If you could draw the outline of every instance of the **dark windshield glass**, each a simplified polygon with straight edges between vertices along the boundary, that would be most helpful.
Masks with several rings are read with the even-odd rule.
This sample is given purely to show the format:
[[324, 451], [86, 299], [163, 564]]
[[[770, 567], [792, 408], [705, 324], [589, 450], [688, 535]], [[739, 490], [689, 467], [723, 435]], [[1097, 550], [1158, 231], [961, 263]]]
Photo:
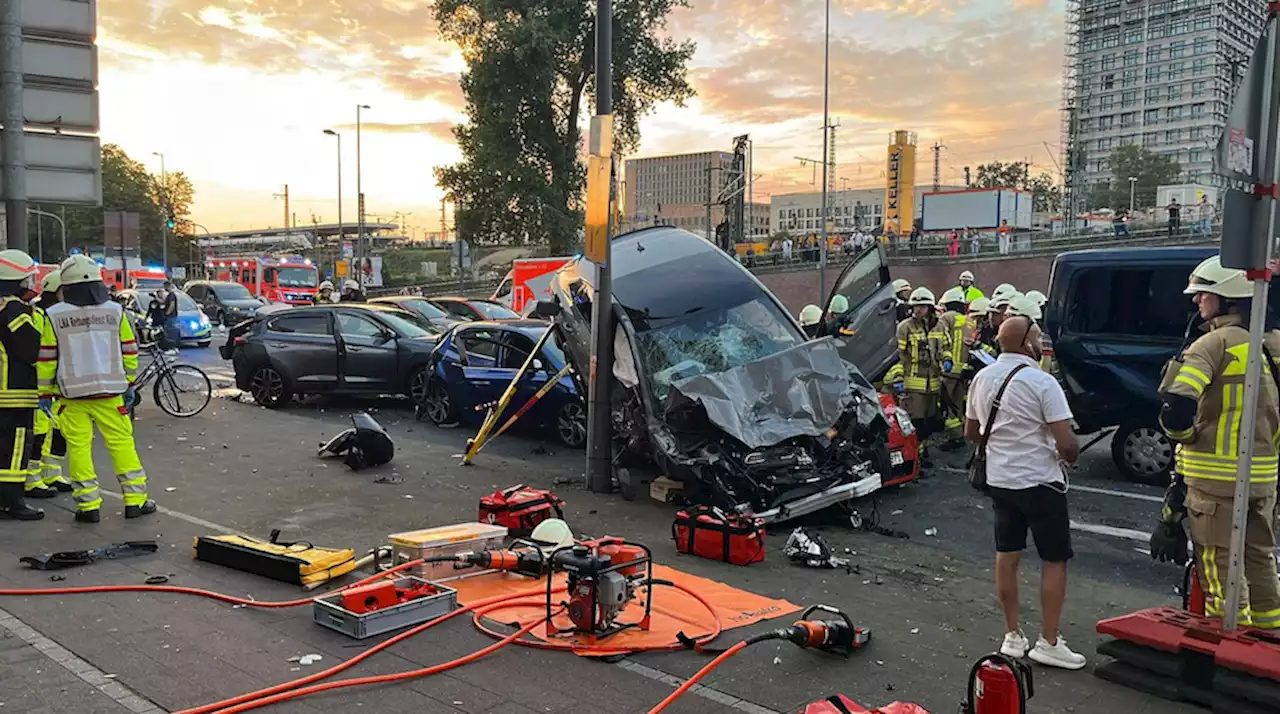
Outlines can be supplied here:
[[450, 318], [449, 314], [427, 301], [422, 299], [412, 299], [398, 303], [412, 310], [429, 319]]
[[504, 319], [514, 319], [519, 317], [519, 315], [505, 307], [497, 304], [481, 301], [474, 301], [469, 304], [482, 314], [487, 319], [493, 320]]
[[410, 338], [427, 337], [438, 337], [444, 330], [434, 325], [415, 313], [408, 311], [388, 311], [379, 311], [379, 315], [396, 330], [402, 336]]
[[283, 267], [278, 270], [279, 276], [279, 285], [283, 287], [303, 288], [314, 287], [317, 285], [317, 272], [314, 268], [296, 267]]
[[213, 288], [214, 292], [223, 300], [248, 300], [254, 298], [246, 287], [238, 285], [219, 285]]

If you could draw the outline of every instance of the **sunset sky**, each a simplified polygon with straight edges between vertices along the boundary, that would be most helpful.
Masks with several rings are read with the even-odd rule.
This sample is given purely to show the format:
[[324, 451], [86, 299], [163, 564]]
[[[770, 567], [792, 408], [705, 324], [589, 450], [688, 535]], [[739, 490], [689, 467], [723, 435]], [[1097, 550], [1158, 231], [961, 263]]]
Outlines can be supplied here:
[[[324, 128], [342, 131], [344, 221], [355, 217], [355, 104], [371, 105], [363, 117], [363, 181], [368, 214], [387, 218], [402, 210], [419, 233], [440, 230], [440, 196], [431, 168], [458, 160], [449, 127], [463, 117], [458, 77], [464, 66], [457, 48], [439, 40], [428, 0], [142, 0], [99, 2], [101, 136], [159, 172], [158, 152], [164, 152], [168, 169], [185, 171], [196, 186], [195, 220], [215, 232], [283, 224], [283, 204], [272, 196], [288, 186], [299, 223], [336, 221], [336, 145]], [[996, 159], [1033, 161], [1033, 171], [1055, 170], [1049, 153], [1058, 158], [1064, 0], [832, 0], [831, 115], [837, 120], [838, 174], [850, 188], [883, 186], [885, 144], [893, 128], [916, 131], [921, 147], [918, 176], [922, 184], [931, 176], [931, 154], [922, 147], [943, 141], [943, 182], [960, 180], [962, 167]], [[823, 3], [819, 0], [689, 0], [691, 7], [673, 12], [666, 32], [699, 43], [690, 71], [698, 96], [683, 108], [665, 105], [644, 121], [640, 156], [731, 147], [732, 136], [749, 132], [756, 145], [757, 198], [810, 188], [811, 170], [800, 166], [794, 156], [818, 157], [821, 147]]]

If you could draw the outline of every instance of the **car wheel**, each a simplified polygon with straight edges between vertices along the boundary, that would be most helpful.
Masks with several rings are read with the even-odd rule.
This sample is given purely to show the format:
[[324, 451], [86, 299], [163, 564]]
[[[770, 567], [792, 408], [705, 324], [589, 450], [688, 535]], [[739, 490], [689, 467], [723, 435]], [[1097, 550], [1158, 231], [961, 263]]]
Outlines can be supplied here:
[[1158, 425], [1145, 421], [1135, 421], [1122, 424], [1112, 436], [1112, 455], [1116, 465], [1129, 480], [1154, 485], [1167, 485], [1174, 458], [1174, 444]]
[[452, 399], [447, 389], [437, 381], [428, 381], [425, 400], [422, 405], [422, 410], [430, 421], [436, 425], [443, 425], [450, 424], [456, 421]]
[[582, 403], [575, 401], [571, 401], [563, 406], [557, 416], [557, 434], [563, 444], [572, 448], [581, 448], [585, 446], [587, 430], [587, 413]]
[[250, 392], [257, 404], [269, 408], [279, 408], [288, 404], [292, 397], [292, 392], [284, 376], [271, 366], [262, 366], [253, 375], [250, 386]]
[[409, 378], [407, 392], [414, 406], [418, 408], [426, 408], [431, 381], [430, 378], [431, 374], [425, 365], [413, 371]]
[[211, 344], [211, 340], [202, 341], [197, 343], [198, 348], [208, 348]]

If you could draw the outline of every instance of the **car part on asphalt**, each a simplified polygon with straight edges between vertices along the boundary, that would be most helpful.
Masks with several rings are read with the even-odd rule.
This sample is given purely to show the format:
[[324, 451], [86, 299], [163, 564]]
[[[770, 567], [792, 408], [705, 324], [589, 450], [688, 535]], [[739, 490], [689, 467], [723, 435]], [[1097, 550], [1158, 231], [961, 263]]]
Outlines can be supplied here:
[[969, 672], [966, 698], [960, 714], [1026, 714], [1028, 701], [1034, 694], [1032, 669], [1024, 662], [999, 653], [992, 653], [979, 658]]
[[152, 554], [158, 550], [158, 543], [153, 540], [141, 540], [114, 543], [101, 548], [71, 551], [63, 551], [37, 556], [20, 557], [19, 561], [33, 569], [47, 571], [89, 565], [100, 560], [112, 560], [121, 558]]
[[565, 502], [553, 493], [547, 490], [530, 488], [522, 484], [498, 491], [480, 498], [478, 509], [478, 522], [505, 527], [512, 536], [529, 536], [541, 522], [554, 518], [563, 520]]
[[849, 568], [849, 560], [835, 556], [831, 548], [818, 532], [801, 527], [795, 529], [789, 536], [784, 546], [784, 552], [791, 562], [813, 568]]
[[386, 464], [392, 460], [395, 452], [394, 444], [384, 428], [371, 416], [366, 412], [357, 412], [351, 416], [353, 427], [345, 430], [320, 447], [318, 456], [341, 456], [345, 464], [354, 471]]

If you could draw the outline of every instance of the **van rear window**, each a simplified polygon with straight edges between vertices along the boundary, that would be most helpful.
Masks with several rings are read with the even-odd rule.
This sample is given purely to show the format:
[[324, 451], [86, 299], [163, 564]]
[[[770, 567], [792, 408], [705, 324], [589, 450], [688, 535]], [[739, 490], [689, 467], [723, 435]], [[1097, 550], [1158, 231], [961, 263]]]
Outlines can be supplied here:
[[1092, 268], [1084, 271], [1076, 281], [1065, 322], [1066, 329], [1071, 333], [1181, 338], [1185, 333], [1187, 322], [1195, 308], [1189, 297], [1182, 292], [1186, 286], [1188, 270], [1182, 267], [1131, 269]]

